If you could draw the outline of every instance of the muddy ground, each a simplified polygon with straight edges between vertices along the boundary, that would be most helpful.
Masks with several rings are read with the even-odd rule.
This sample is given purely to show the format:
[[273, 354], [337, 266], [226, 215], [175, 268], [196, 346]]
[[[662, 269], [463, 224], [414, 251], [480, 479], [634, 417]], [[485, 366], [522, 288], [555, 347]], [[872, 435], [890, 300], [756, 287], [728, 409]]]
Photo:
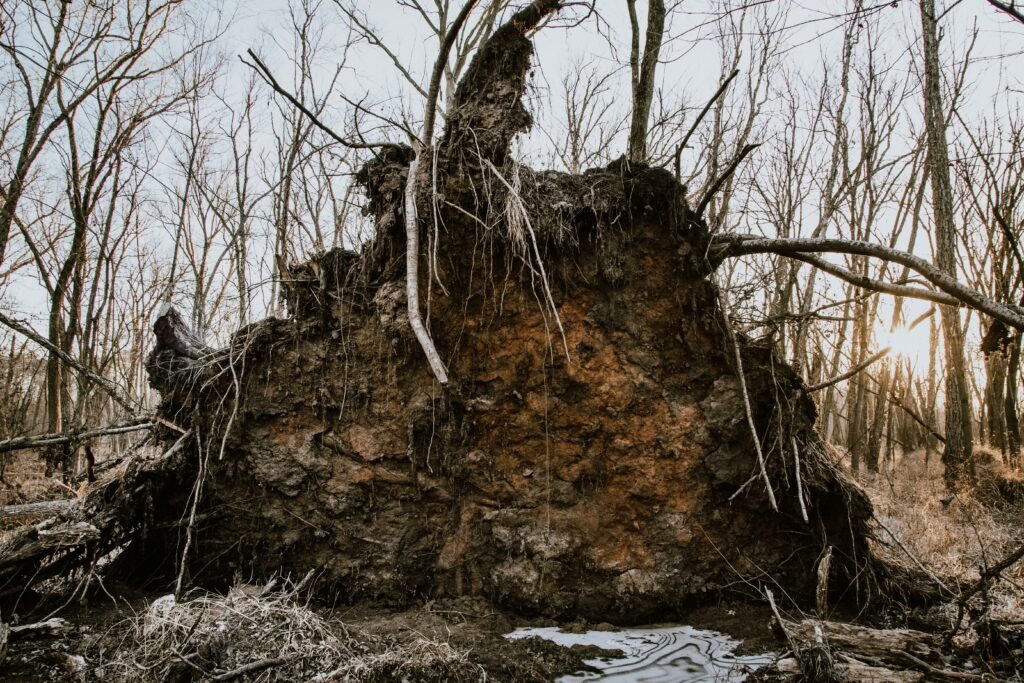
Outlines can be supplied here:
[[[563, 648], [540, 638], [509, 640], [503, 635], [520, 626], [560, 626], [572, 632], [618, 629], [610, 623], [591, 623], [581, 620], [559, 624], [545, 619], [527, 618], [503, 612], [476, 598], [443, 599], [407, 610], [390, 610], [363, 606], [330, 608], [322, 605], [314, 609], [340, 638], [359, 643], [359, 656], [367, 660], [385, 653], [399, 653], [405, 670], [383, 666], [354, 675], [349, 681], [392, 681], [399, 674], [410, 682], [475, 681], [482, 680], [513, 683], [540, 683], [555, 680], [559, 675], [590, 670], [582, 660], [617, 656], [617, 651], [588, 647]], [[12, 683], [39, 683], [56, 680], [102, 681], [205, 680], [198, 670], [183, 670], [173, 650], [154, 655], [153, 647], [138, 635], [147, 622], [153, 599], [122, 598], [115, 604], [109, 596], [96, 594], [83, 603], [75, 601], [60, 613], [70, 624], [58, 637], [47, 636], [13, 641], [0, 668], [0, 680]], [[694, 627], [718, 631], [744, 641], [740, 653], [762, 652], [779, 647], [768, 627], [771, 615], [766, 608], [741, 604], [729, 604], [696, 610], [686, 616]], [[313, 679], [318, 670], [268, 670], [245, 680], [285, 681]], [[456, 660], [440, 658], [423, 660], [424, 642], [440, 649], [444, 644], [460, 655]], [[126, 658], [134, 664], [135, 672], [115, 665]], [[234, 646], [243, 651], [247, 646], [244, 636]], [[214, 671], [213, 659], [201, 664]]]

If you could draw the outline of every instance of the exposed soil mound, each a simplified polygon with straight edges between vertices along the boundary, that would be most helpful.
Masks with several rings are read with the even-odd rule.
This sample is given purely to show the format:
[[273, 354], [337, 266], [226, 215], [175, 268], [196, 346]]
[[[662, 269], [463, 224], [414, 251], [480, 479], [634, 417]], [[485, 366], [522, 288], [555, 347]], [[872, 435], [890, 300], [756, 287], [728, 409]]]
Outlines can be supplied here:
[[[153, 377], [165, 395], [165, 415], [196, 432], [191, 461], [198, 464], [203, 487], [189, 559], [193, 578], [200, 583], [318, 568], [320, 581], [346, 600], [380, 600], [399, 605], [425, 596], [478, 594], [517, 610], [621, 620], [647, 619], [717, 590], [774, 578], [796, 598], [814, 595], [814, 564], [826, 545], [835, 545], [832, 566], [840, 589], [868, 563], [865, 535], [871, 505], [833, 466], [814, 428], [814, 406], [796, 375], [765, 347], [740, 340], [747, 390], [779, 512], [771, 510], [746, 417], [743, 390], [706, 258], [707, 228], [688, 208], [681, 186], [667, 171], [618, 163], [577, 176], [528, 170], [508, 159], [508, 144], [529, 121], [520, 104], [531, 47], [524, 35], [540, 18], [520, 16], [496, 34], [458, 90], [433, 177], [419, 186], [438, 190], [421, 198], [421, 289], [430, 329], [452, 379], [444, 388], [435, 381], [406, 320], [403, 195], [411, 152], [399, 146], [386, 148], [360, 174], [379, 233], [360, 254], [333, 250], [293, 270], [286, 294], [292, 318], [260, 323], [241, 331], [227, 351], [185, 360], [163, 341], [152, 357]], [[182, 552], [177, 530], [160, 531], [156, 522], [149, 546]], [[505, 56], [500, 69], [484, 68], [497, 50]]]

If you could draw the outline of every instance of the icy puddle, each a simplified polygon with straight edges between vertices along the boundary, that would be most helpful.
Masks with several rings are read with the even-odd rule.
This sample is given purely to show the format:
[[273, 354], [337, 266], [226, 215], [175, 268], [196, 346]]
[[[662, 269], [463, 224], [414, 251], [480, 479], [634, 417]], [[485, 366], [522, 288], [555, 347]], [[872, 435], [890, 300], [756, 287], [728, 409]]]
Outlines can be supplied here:
[[586, 660], [587, 664], [601, 671], [562, 676], [557, 683], [575, 683], [587, 681], [601, 681], [609, 683], [713, 683], [745, 681], [748, 671], [773, 661], [771, 653], [738, 657], [732, 653], [741, 643], [717, 632], [700, 630], [687, 626], [629, 628], [618, 631], [590, 631], [582, 633], [567, 633], [557, 628], [522, 628], [508, 634], [508, 638], [540, 637], [564, 646], [587, 645], [620, 650], [625, 654], [622, 658], [606, 658]]

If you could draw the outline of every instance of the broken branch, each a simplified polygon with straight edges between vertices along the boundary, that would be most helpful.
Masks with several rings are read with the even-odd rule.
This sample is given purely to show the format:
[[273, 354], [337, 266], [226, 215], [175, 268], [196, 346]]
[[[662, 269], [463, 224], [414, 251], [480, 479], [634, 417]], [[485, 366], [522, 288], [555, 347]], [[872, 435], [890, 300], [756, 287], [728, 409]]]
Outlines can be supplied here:
[[788, 256], [810, 252], [815, 253], [831, 252], [869, 256], [897, 263], [916, 271], [939, 289], [965, 304], [1019, 330], [1024, 330], [1024, 313], [1018, 308], [991, 300], [980, 293], [962, 284], [953, 277], [943, 272], [924, 259], [900, 250], [865, 241], [822, 238], [766, 238], [748, 235], [717, 235], [712, 238], [710, 253], [713, 263], [720, 263], [724, 258], [761, 253], [774, 253]]
[[1009, 15], [1011, 17], [1024, 24], [1024, 14], [1012, 4], [1008, 4], [1000, 0], [987, 0], [990, 5]]
[[268, 68], [250, 47], [246, 52], [254, 62], [251, 63], [240, 57], [240, 61], [251, 68], [276, 92], [282, 96], [308, 118], [317, 127], [341, 145], [350, 149], [373, 149], [385, 146], [389, 143], [377, 143], [355, 142], [341, 136], [321, 121], [317, 115], [309, 109], [290, 92], [281, 86]]
[[0, 323], [30, 339], [45, 348], [80, 373], [92, 380], [119, 405], [131, 415], [137, 415], [138, 405], [132, 400], [124, 395], [113, 382], [97, 374], [78, 361], [31, 328], [27, 323], [13, 319], [0, 312]]
[[147, 418], [139, 418], [125, 423], [78, 432], [66, 432], [17, 437], [0, 442], [0, 453], [62, 444], [86, 440], [104, 436], [121, 434], [150, 429], [157, 425]]
[[716, 101], [722, 96], [730, 84], [741, 71], [735, 68], [730, 75], [723, 81], [717, 90], [698, 115], [680, 143], [676, 149], [675, 158], [675, 172], [677, 181], [681, 179], [680, 158], [683, 149], [687, 147], [689, 140]]

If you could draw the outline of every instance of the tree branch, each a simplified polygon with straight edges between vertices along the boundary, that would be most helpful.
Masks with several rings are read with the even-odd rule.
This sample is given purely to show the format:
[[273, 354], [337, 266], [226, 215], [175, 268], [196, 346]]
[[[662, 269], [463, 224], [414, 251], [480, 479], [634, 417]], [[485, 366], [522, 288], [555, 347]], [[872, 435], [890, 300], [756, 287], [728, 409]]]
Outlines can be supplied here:
[[0, 323], [30, 339], [54, 354], [64, 362], [92, 380], [119, 405], [125, 409], [130, 415], [135, 416], [138, 412], [138, 406], [134, 401], [122, 394], [118, 387], [109, 380], [99, 375], [91, 370], [32, 329], [27, 323], [13, 319], [0, 312]]
[[895, 392], [890, 392], [889, 398], [893, 404], [900, 408], [919, 425], [926, 430], [935, 438], [940, 442], [945, 443], [945, 437], [933, 429], [918, 413], [902, 402], [900, 398], [896, 396]]
[[807, 392], [812, 393], [839, 383], [854, 376], [874, 363], [883, 358], [891, 352], [892, 346], [887, 346], [877, 352], [865, 360], [839, 376], [832, 378], [811, 386], [807, 388]]
[[990, 5], [1007, 14], [1019, 22], [1024, 23], [1024, 13], [1016, 8], [1012, 3], [1008, 4], [999, 0], [987, 0]]
[[698, 203], [695, 213], [699, 216], [703, 214], [714, 195], [719, 191], [726, 181], [730, 178], [744, 158], [754, 150], [760, 146], [760, 143], [745, 145], [721, 175], [717, 178]]
[[150, 429], [157, 424], [148, 418], [140, 418], [128, 422], [79, 432], [63, 432], [34, 435], [22, 436], [0, 441], [0, 453], [62, 444], [95, 438], [102, 436], [121, 434]]
[[831, 263], [819, 257], [806, 254], [796, 253], [781, 255], [810, 264], [825, 272], [864, 289], [904, 297], [929, 301], [940, 304], [954, 306], [959, 306], [963, 303], [957, 298], [947, 294], [896, 283], [890, 283], [877, 280], [856, 273], [840, 266]]
[[962, 284], [952, 276], [945, 273], [923, 259], [903, 251], [865, 241], [817, 238], [765, 238], [747, 235], [715, 235], [708, 253], [715, 266], [725, 258], [760, 253], [775, 253], [787, 256], [804, 253], [844, 253], [876, 257], [903, 265], [919, 273], [936, 287], [964, 304], [982, 312], [1018, 330], [1024, 331], [1024, 313], [1020, 308], [997, 302]]
[[677, 147], [675, 155], [675, 172], [677, 181], [681, 179], [680, 158], [682, 151], [686, 148], [691, 137], [717, 100], [722, 96], [730, 84], [741, 71], [735, 68], [730, 75], [722, 82], [718, 89], [702, 109], [685, 135], [682, 141]]
[[350, 149], [373, 149], [383, 147], [390, 143], [377, 143], [355, 142], [341, 136], [321, 121], [316, 114], [309, 109], [291, 93], [282, 87], [275, 78], [270, 70], [259, 58], [252, 49], [248, 49], [247, 53], [254, 63], [248, 62], [240, 56], [240, 61], [256, 71], [259, 76], [276, 92], [282, 96], [308, 118], [317, 127], [337, 142]]
[[462, 28], [477, 0], [468, 0], [453, 22], [442, 43], [439, 53], [435, 62], [427, 94], [425, 114], [423, 126], [422, 143], [428, 147], [432, 147], [432, 137], [441, 82], [450, 52]]

